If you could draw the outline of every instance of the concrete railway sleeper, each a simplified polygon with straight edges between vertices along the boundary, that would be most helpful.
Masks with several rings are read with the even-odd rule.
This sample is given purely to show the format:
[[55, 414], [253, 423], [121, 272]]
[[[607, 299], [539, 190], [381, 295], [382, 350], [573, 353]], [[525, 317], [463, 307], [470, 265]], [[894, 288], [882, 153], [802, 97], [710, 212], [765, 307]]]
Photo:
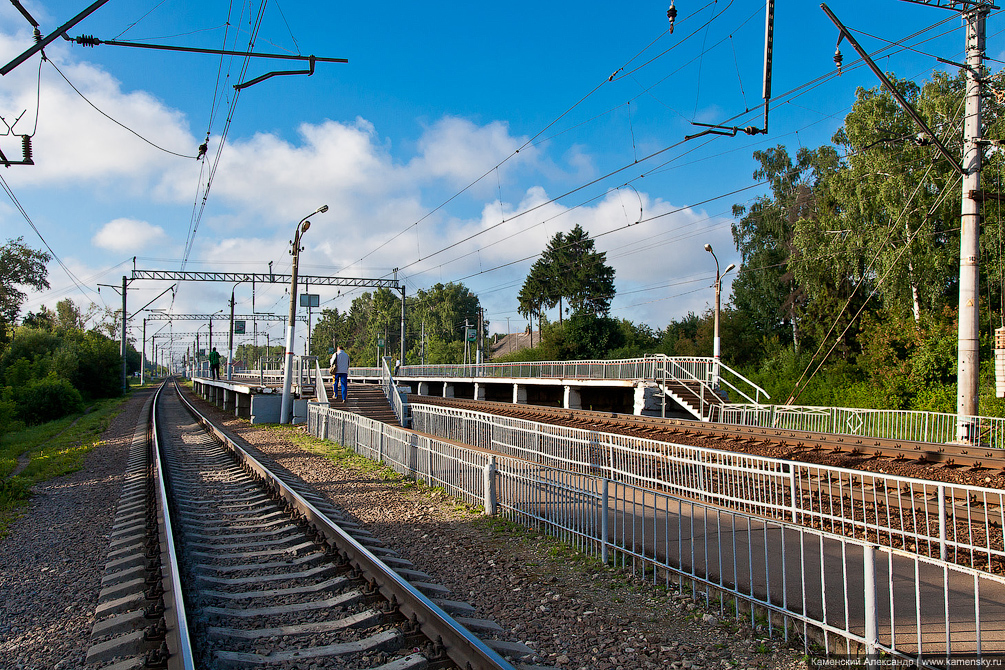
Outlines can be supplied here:
[[[532, 650], [524, 646], [490, 639], [500, 628], [491, 622], [464, 618], [474, 608], [448, 599], [449, 591], [418, 571], [288, 473], [271, 471], [259, 458], [238, 446], [189, 406], [174, 385], [164, 384], [148, 409], [153, 423], [148, 433], [137, 430], [96, 618], [88, 664], [118, 670], [147, 667], [206, 668], [294, 667], [397, 670], [421, 668], [515, 669], [502, 653], [517, 658]], [[486, 634], [484, 642], [461, 622]]]

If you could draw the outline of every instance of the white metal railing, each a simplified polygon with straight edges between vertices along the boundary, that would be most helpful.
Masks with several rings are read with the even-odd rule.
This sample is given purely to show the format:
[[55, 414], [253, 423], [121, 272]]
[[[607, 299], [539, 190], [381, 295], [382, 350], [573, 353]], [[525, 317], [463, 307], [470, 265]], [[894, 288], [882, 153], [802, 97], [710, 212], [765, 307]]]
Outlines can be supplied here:
[[408, 402], [404, 399], [405, 393], [397, 386], [390, 369], [390, 357], [384, 357], [381, 378], [381, 383], [384, 393], [390, 404], [400, 425], [406, 428], [410, 427], [411, 423], [411, 417]]
[[[766, 392], [744, 376], [712, 358], [698, 357], [670, 357], [660, 354], [631, 359], [527, 362], [472, 364], [416, 365], [400, 366], [397, 374], [399, 378], [502, 378], [642, 380], [662, 382], [675, 381], [703, 387], [708, 393], [696, 393], [707, 403], [722, 387], [755, 404], [771, 398]], [[377, 378], [382, 374], [379, 367], [355, 367], [349, 373], [356, 378]]]
[[315, 369], [316, 367], [315, 380], [316, 394], [318, 399], [321, 403], [328, 404], [330, 402], [328, 397], [327, 390], [322, 374], [319, 362], [315, 359]]
[[[717, 599], [720, 614], [757, 625], [755, 605], [768, 613], [767, 630], [774, 636], [801, 632], [805, 649], [809, 650], [810, 630], [823, 631], [825, 651], [851, 653], [858, 646], [916, 660], [921, 667], [934, 667], [926, 659], [944, 660], [947, 655], [1003, 653], [1005, 644], [999, 634], [1005, 623], [1005, 581], [1002, 577], [913, 552], [879, 547], [874, 543], [792, 523], [784, 518], [771, 518], [721, 505], [724, 500], [747, 500], [762, 510], [786, 504], [785, 488], [797, 485], [795, 474], [751, 456], [749, 471], [757, 473], [745, 489], [715, 490], [721, 473], [742, 471], [742, 467], [711, 459], [707, 451], [673, 445], [696, 458], [688, 465], [680, 464], [677, 471], [713, 487], [702, 500], [680, 495], [669, 489], [631, 483], [613, 467], [589, 473], [512, 456], [495, 455], [330, 408], [312, 406], [307, 420], [310, 433], [336, 442], [460, 498], [556, 536], [603, 561], [658, 579], [679, 579], [711, 608]], [[579, 441], [555, 458], [572, 461], [594, 448], [591, 441]], [[757, 477], [774, 489], [781, 498], [760, 491]], [[476, 437], [481, 429], [473, 425], [466, 428]], [[604, 446], [610, 454], [616, 447], [609, 441]]]
[[[727, 404], [722, 407], [722, 422], [736, 424], [842, 434], [889, 439], [897, 439], [936, 443], [956, 442], [961, 418], [955, 414], [902, 410], [886, 410], [812, 406]], [[1005, 448], [1005, 419], [998, 417], [971, 416], [962, 418], [973, 444], [997, 448]]]
[[[284, 381], [283, 357], [260, 358], [259, 369], [233, 373], [234, 379], [248, 381], [257, 380], [260, 385], [281, 385]], [[299, 388], [321, 382], [314, 369], [320, 364], [318, 356], [293, 356], [293, 362], [292, 383]]]
[[763, 457], [553, 425], [441, 406], [412, 404], [413, 426], [417, 431], [577, 474], [602, 476], [745, 513], [778, 519], [871, 541], [898, 549], [907, 549], [989, 571], [1005, 567], [1005, 551], [1002, 528], [1005, 524], [1005, 490], [944, 483]]

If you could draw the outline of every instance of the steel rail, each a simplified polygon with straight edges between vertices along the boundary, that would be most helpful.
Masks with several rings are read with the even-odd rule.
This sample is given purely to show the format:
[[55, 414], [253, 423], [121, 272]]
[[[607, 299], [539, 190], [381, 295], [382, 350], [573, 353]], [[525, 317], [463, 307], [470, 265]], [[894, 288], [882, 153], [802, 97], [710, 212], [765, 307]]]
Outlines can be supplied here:
[[555, 420], [616, 430], [630, 429], [675, 434], [698, 434], [737, 441], [758, 442], [805, 450], [819, 450], [828, 449], [832, 452], [898, 460], [909, 460], [952, 467], [967, 467], [1005, 470], [1005, 452], [999, 449], [975, 446], [856, 436], [778, 428], [769, 428], [672, 418], [652, 417], [605, 412], [525, 405], [491, 401], [481, 401], [410, 394], [408, 401], [411, 405], [423, 403], [468, 408], [516, 417], [545, 416]]
[[473, 670], [515, 670], [514, 666], [457, 622], [427, 597], [389, 567], [274, 474], [263, 464], [237, 444], [191, 404], [178, 388], [178, 396], [199, 423], [216, 437], [247, 467], [269, 487], [305, 517], [363, 576], [415, 626], [433, 642], [442, 646], [445, 654], [461, 668], [469, 667]]
[[156, 392], [151, 406], [150, 427], [150, 446], [152, 453], [152, 467], [153, 475], [156, 479], [156, 500], [159, 534], [163, 555], [166, 559], [161, 562], [162, 567], [165, 603], [165, 618], [168, 625], [167, 638], [168, 648], [172, 655], [168, 659], [168, 670], [195, 670], [195, 664], [190, 635], [179, 566], [168, 502], [168, 494], [166, 489], [165, 472], [161, 458], [159, 443], [159, 428], [157, 420], [157, 408], [161, 393], [167, 384], [165, 379]]

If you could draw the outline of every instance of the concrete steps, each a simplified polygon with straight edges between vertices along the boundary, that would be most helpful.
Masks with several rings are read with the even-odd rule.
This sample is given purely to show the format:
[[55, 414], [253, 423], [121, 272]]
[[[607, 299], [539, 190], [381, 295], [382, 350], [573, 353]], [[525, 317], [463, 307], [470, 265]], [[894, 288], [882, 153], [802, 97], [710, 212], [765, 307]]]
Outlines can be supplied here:
[[384, 394], [381, 386], [372, 384], [359, 384], [349, 383], [348, 388], [347, 400], [344, 404], [331, 393], [330, 406], [334, 408], [359, 414], [378, 421], [396, 426], [400, 425], [389, 402]]

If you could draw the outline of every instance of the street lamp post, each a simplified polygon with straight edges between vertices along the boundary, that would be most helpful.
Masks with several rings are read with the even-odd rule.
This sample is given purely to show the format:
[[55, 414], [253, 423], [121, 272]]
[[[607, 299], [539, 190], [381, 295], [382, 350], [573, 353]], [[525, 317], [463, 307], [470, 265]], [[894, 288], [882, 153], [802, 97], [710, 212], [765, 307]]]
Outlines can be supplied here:
[[716, 266], [716, 275], [714, 287], [715, 291], [714, 326], [713, 349], [713, 356], [714, 360], [713, 369], [713, 388], [719, 388], [719, 367], [721, 350], [720, 329], [719, 331], [720, 317], [721, 278], [735, 268], [735, 264], [731, 263], [720, 275], [718, 261], [710, 244], [705, 243], [704, 249], [712, 255]]
[[284, 360], [284, 377], [280, 419], [281, 424], [292, 423], [292, 408], [291, 388], [294, 351], [295, 312], [296, 314], [298, 261], [299, 257], [301, 235], [309, 229], [310, 223], [308, 219], [315, 214], [327, 212], [328, 205], [323, 205], [309, 215], [303, 218], [297, 225], [291, 251], [293, 257], [290, 293], [289, 319], [287, 325], [286, 344]]
[[236, 286], [242, 282], [237, 282], [232, 288], [232, 293], [230, 301], [230, 327], [228, 353], [227, 368], [227, 379], [228, 381], [232, 380], [233, 370], [233, 349], [234, 327], [234, 316], [235, 296]]
[[[202, 373], [201, 364], [201, 355], [200, 336], [199, 332], [202, 328], [207, 327], [207, 324], [203, 324], [196, 329], [196, 349], [195, 353], [196, 365], [196, 369], [199, 375], [203, 374]], [[210, 328], [211, 326], [211, 320], [210, 322]]]

